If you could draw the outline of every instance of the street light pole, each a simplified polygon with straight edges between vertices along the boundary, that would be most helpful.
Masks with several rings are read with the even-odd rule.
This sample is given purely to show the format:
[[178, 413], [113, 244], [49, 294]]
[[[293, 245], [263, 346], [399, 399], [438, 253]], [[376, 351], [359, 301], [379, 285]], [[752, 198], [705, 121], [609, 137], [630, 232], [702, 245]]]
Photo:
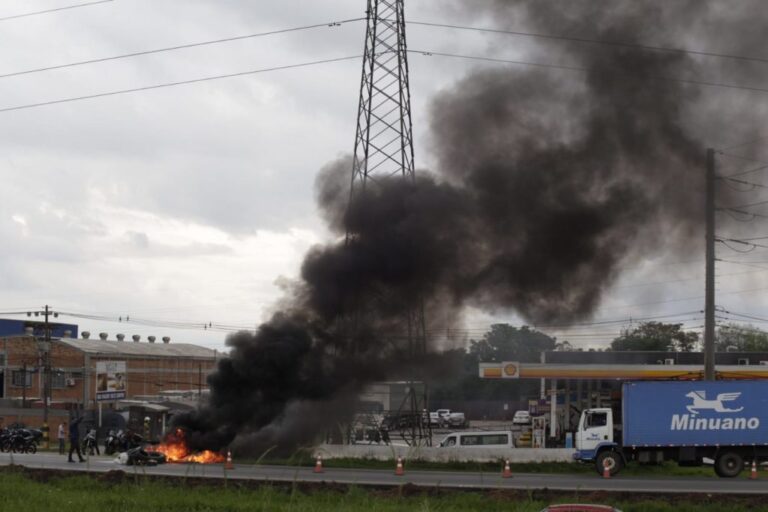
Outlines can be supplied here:
[[[43, 424], [47, 430], [48, 424], [48, 402], [50, 401], [51, 383], [51, 365], [50, 361], [51, 341], [51, 328], [48, 322], [48, 316], [50, 312], [48, 309], [48, 304], [45, 307], [45, 333], [43, 349]], [[50, 448], [50, 436], [46, 436], [46, 448]]]

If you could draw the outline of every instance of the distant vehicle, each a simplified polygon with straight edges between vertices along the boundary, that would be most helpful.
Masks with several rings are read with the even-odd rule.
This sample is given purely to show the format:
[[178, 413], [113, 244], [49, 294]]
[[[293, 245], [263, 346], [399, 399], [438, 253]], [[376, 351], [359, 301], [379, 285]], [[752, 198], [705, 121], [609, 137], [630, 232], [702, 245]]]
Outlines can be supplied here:
[[531, 416], [529, 411], [523, 410], [519, 410], [515, 412], [513, 418], [512, 423], [518, 425], [531, 424]]
[[616, 474], [629, 462], [656, 463], [671, 459], [682, 466], [702, 466], [705, 458], [714, 460], [714, 472], [721, 477], [737, 477], [747, 464], [768, 462], [768, 410], [766, 399], [768, 395], [768, 382], [739, 380], [707, 382], [693, 381], [639, 382], [625, 383], [623, 387], [622, 410], [623, 426], [618, 425], [612, 408], [587, 409], [582, 412], [576, 435], [576, 460], [594, 464], [598, 474], [608, 468], [611, 474]]
[[458, 448], [491, 448], [495, 449], [504, 448], [514, 448], [514, 443], [511, 431], [474, 431], [472, 432], [457, 432], [451, 433], [441, 442], [439, 446], [445, 448], [453, 447]]
[[467, 428], [469, 425], [463, 412], [453, 412], [449, 409], [440, 409], [429, 413], [430, 426], [437, 426], [445, 428], [451, 427], [456, 428]]
[[620, 510], [611, 506], [590, 504], [559, 504], [555, 505], [551, 505], [541, 510], [541, 512], [621, 512]]

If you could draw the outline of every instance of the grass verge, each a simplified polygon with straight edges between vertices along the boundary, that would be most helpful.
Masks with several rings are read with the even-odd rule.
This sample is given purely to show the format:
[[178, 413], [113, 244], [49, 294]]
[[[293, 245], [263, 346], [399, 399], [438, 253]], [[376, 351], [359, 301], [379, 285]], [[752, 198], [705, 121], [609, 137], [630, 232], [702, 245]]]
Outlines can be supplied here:
[[424, 490], [407, 486], [384, 490], [366, 490], [354, 487], [325, 485], [247, 486], [234, 482], [203, 482], [186, 479], [156, 480], [140, 474], [132, 475], [118, 471], [96, 476], [69, 476], [45, 471], [8, 468], [0, 473], [0, 509], [17, 512], [52, 510], [59, 512], [136, 511], [161, 510], [165, 512], [216, 511], [302, 511], [323, 512], [340, 511], [393, 512], [398, 511], [481, 512], [534, 512], [553, 502], [592, 502], [613, 504], [626, 512], [741, 512], [760, 510], [760, 498], [732, 497], [716, 502], [706, 497], [681, 497], [667, 500], [644, 496], [622, 495], [610, 497], [599, 493], [576, 496], [555, 496], [517, 491], [449, 492], [437, 489]]

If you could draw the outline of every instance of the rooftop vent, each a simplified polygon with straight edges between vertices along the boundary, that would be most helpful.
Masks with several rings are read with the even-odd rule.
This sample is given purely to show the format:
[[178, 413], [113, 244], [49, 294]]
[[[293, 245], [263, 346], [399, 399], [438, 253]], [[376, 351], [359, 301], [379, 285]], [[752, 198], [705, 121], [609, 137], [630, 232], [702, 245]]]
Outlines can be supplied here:
[[102, 333], [99, 333], [99, 337], [102, 341], [106, 341], [108, 338], [108, 333], [104, 332], [100, 332]]
[[148, 338], [147, 338], [149, 343], [155, 343], [156, 339], [156, 337], [154, 336], [148, 336]]
[[163, 343], [166, 344], [170, 343], [171, 338], [167, 336], [164, 336], [162, 339]]
[[125, 338], [125, 334], [120, 333], [116, 335], [117, 340], [120, 341], [124, 341]]
[[87, 339], [86, 340], [90, 338], [90, 334], [92, 334], [88, 331], [82, 331], [81, 335], [83, 339]]
[[138, 342], [140, 341], [141, 337], [140, 335], [133, 335], [132, 338], [133, 342], [139, 343]]

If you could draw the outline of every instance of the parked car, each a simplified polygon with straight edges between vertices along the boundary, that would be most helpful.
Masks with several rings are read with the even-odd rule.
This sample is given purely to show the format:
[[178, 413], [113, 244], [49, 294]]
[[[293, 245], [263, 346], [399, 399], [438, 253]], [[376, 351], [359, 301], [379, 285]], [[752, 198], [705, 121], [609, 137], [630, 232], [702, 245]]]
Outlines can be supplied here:
[[446, 428], [450, 427], [457, 428], [467, 428], [469, 425], [463, 412], [453, 412], [448, 409], [439, 409], [429, 413], [429, 417], [430, 425]]
[[523, 425], [531, 423], [531, 416], [529, 411], [519, 410], [515, 412], [513, 418], [512, 423], [518, 425]]
[[541, 512], [621, 512], [620, 510], [611, 506], [591, 504], [559, 504], [555, 505], [551, 505], [541, 510]]
[[439, 445], [442, 448], [490, 448], [494, 449], [505, 448], [514, 448], [514, 443], [511, 431], [473, 431], [471, 432], [454, 432], [447, 435]]

